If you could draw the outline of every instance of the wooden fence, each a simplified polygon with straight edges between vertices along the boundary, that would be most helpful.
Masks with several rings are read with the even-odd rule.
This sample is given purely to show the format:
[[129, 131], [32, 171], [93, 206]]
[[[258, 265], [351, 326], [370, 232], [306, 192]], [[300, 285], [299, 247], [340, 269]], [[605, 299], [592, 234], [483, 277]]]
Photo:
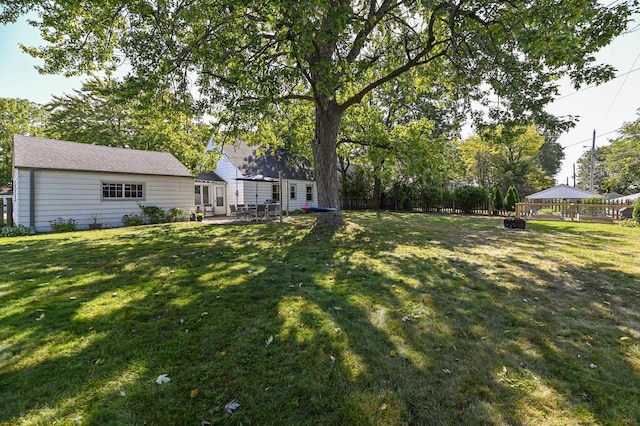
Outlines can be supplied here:
[[631, 214], [634, 207], [632, 204], [611, 202], [605, 203], [580, 203], [558, 202], [523, 202], [516, 205], [516, 217], [528, 220], [563, 220], [587, 222], [612, 223], [622, 220], [631, 218]]
[[[389, 197], [383, 197], [380, 203], [380, 209], [392, 211], [433, 213], [443, 213], [458, 214], [463, 213], [462, 209], [458, 207], [453, 199], [442, 200], [434, 204], [428, 200], [420, 200], [416, 201], [408, 200], [399, 200]], [[356, 197], [341, 197], [341, 209], [346, 210], [377, 210], [375, 199]], [[478, 206], [467, 213], [479, 215], [487, 215], [491, 214], [491, 208], [488, 202]]]

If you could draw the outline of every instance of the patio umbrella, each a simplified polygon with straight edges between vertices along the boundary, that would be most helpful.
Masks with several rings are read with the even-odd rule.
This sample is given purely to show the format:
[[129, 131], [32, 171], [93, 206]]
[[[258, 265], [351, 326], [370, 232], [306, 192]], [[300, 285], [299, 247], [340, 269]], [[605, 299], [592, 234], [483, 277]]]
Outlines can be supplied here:
[[256, 174], [252, 175], [244, 176], [236, 178], [236, 180], [251, 181], [255, 182], [255, 197], [256, 215], [256, 219], [257, 217], [258, 194], [258, 182], [276, 182], [279, 180], [263, 175]]

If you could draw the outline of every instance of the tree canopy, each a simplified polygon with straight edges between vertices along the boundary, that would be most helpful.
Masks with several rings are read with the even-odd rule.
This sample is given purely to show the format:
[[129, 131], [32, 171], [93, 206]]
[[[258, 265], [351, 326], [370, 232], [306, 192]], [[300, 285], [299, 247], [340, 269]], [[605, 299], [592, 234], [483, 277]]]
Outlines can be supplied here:
[[44, 132], [44, 128], [48, 116], [46, 110], [40, 105], [23, 99], [7, 98], [0, 98], [0, 186], [11, 184], [12, 178], [13, 144], [13, 135], [20, 134], [34, 136], [43, 136]]
[[210, 153], [205, 150], [210, 132], [206, 126], [196, 123], [195, 114], [179, 102], [169, 93], [149, 99], [144, 92], [132, 94], [127, 84], [110, 79], [96, 79], [85, 82], [80, 90], [74, 90], [74, 93], [56, 97], [45, 107], [51, 112], [46, 134], [52, 137], [70, 141], [145, 150], [170, 152], [193, 172], [210, 169], [214, 163]]
[[[514, 186], [521, 193], [529, 194], [553, 185], [553, 176], [540, 165], [540, 155], [547, 141], [533, 126], [515, 127], [494, 126], [485, 129], [481, 134], [470, 137], [461, 144], [460, 148], [462, 157], [467, 167], [468, 175], [475, 183], [486, 188], [498, 187], [503, 191], [507, 191], [509, 187]], [[556, 153], [563, 154], [561, 149]]]
[[[594, 190], [602, 193], [611, 192], [626, 194], [640, 191], [640, 111], [637, 119], [622, 126], [619, 131], [620, 137], [610, 141], [609, 145], [596, 148], [595, 153], [594, 184]], [[589, 188], [591, 168], [591, 151], [586, 151], [579, 159], [577, 163], [578, 186], [585, 189]]]
[[262, 117], [276, 113], [280, 103], [298, 99], [310, 102], [315, 113], [314, 157], [320, 205], [339, 208], [335, 213], [319, 215], [319, 223], [340, 224], [338, 180], [336, 171], [338, 135], [344, 112], [361, 102], [375, 90], [414, 70], [431, 80], [437, 75], [463, 107], [478, 102], [489, 109], [489, 118], [500, 122], [534, 122], [555, 128], [568, 125], [546, 114], [543, 107], [557, 94], [557, 78], [567, 74], [576, 85], [601, 82], [613, 77], [612, 67], [596, 64], [592, 55], [623, 30], [637, 2], [612, 3], [607, 6], [588, 0], [536, 1], [303, 0], [296, 2], [239, 0], [203, 1], [168, 0], [143, 2], [70, 0], [63, 3], [32, 0], [15, 0], [2, 6], [0, 22], [12, 21], [22, 14], [35, 11], [40, 18], [34, 22], [49, 45], [25, 50], [45, 60], [44, 73], [92, 73], [100, 69], [112, 70], [124, 62], [142, 86], [163, 93], [170, 88], [183, 96], [197, 90], [199, 98], [227, 129], [249, 129]]

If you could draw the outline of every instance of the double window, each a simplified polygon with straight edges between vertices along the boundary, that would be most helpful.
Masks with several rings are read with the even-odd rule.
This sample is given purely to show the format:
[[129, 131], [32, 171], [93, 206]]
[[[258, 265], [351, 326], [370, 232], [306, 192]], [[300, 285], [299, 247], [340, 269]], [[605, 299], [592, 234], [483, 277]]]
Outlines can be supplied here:
[[144, 199], [144, 184], [140, 183], [116, 183], [102, 182], [102, 198], [106, 200], [118, 200], [127, 199], [140, 200]]
[[195, 204], [198, 205], [210, 205], [210, 201], [209, 186], [207, 185], [195, 185]]

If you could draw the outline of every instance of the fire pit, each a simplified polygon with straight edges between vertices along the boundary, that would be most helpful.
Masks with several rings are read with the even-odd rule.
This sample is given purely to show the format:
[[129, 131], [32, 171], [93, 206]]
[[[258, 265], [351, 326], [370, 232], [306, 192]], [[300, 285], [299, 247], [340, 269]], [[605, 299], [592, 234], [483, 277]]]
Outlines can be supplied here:
[[526, 221], [522, 219], [513, 217], [509, 217], [504, 219], [503, 223], [505, 228], [514, 229], [520, 229], [524, 230], [526, 226]]

